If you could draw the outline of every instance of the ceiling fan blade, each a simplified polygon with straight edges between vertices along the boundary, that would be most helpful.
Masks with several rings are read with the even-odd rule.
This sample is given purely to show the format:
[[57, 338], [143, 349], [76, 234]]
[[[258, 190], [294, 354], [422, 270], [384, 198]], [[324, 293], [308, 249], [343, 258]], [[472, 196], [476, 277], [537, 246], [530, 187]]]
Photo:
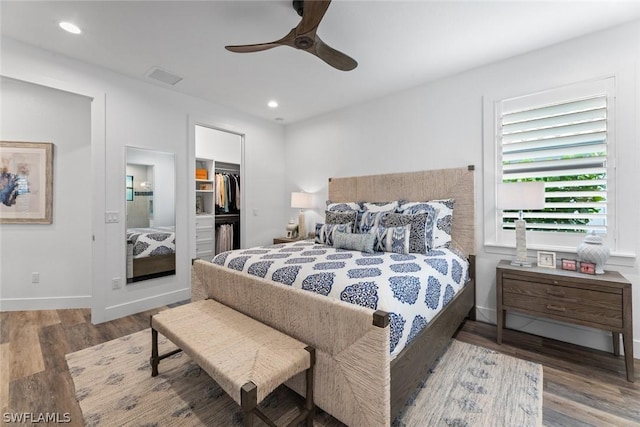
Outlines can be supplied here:
[[294, 47], [295, 29], [292, 29], [289, 33], [282, 38], [278, 40], [271, 42], [255, 44], [243, 45], [231, 45], [225, 46], [226, 49], [232, 52], [240, 53], [255, 52], [266, 50], [279, 46], [284, 45]]
[[342, 71], [349, 71], [355, 69], [358, 64], [354, 59], [343, 53], [331, 47], [325, 43], [316, 35], [314, 45], [312, 49], [307, 50], [308, 52], [313, 54], [335, 68]]
[[316, 30], [324, 16], [332, 0], [305, 0], [303, 4], [303, 12], [302, 19], [296, 28], [298, 35], [302, 35]]
[[246, 45], [235, 45], [225, 46], [226, 49], [232, 52], [240, 53], [255, 52], [266, 50], [282, 45], [280, 44], [271, 42], [270, 43], [266, 43]]

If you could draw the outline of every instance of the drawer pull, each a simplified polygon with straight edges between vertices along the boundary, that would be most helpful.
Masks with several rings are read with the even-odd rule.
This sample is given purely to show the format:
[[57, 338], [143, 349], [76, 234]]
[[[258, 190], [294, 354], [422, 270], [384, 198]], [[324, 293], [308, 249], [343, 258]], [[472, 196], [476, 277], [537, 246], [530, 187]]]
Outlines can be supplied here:
[[567, 309], [565, 307], [548, 304], [546, 307], [549, 310], [551, 310], [563, 312]]
[[563, 297], [565, 296], [565, 292], [560, 290], [547, 289], [547, 293], [550, 295], [556, 296]]

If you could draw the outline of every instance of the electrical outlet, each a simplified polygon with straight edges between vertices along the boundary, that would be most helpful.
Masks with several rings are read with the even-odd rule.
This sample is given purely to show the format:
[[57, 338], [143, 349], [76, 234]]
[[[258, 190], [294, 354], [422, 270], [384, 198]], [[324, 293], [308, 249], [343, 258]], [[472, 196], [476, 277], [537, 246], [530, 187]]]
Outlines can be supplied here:
[[112, 278], [112, 289], [119, 289], [121, 286], [121, 278], [119, 277], [114, 277], [116, 278]]
[[34, 284], [39, 283], [39, 281], [40, 277], [38, 272], [32, 272], [32, 283]]

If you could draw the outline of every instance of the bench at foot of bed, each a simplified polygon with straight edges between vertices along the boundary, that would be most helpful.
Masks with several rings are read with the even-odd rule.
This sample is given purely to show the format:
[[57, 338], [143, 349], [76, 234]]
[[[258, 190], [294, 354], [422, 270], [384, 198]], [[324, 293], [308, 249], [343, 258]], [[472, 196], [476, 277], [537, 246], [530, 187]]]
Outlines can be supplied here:
[[[313, 370], [315, 363], [315, 349], [305, 344], [212, 299], [186, 304], [161, 312], [151, 317], [152, 346], [151, 363], [153, 376], [158, 376], [158, 365], [161, 360], [182, 350], [218, 383], [224, 391], [243, 408], [245, 416], [244, 426], [252, 426], [255, 414], [270, 425], [274, 425], [257, 406], [276, 388], [295, 375], [306, 370], [306, 397], [305, 404], [300, 413], [289, 425], [296, 425], [305, 419], [308, 426], [312, 425], [315, 412], [313, 396]], [[162, 334], [180, 348], [162, 355], [158, 355], [158, 333]]]

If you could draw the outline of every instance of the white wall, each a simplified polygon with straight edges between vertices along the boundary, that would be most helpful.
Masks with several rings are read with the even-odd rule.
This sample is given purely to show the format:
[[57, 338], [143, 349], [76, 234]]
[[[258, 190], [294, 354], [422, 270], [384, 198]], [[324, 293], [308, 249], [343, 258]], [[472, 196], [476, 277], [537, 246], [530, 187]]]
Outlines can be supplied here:
[[241, 164], [241, 158], [242, 152], [241, 148], [242, 142], [242, 136], [232, 133], [200, 126], [196, 126], [195, 136], [196, 140], [196, 157], [201, 158], [212, 159], [217, 162], [223, 162], [237, 164]]
[[[190, 242], [193, 238], [189, 224], [195, 202], [193, 191], [194, 162], [195, 154], [192, 121], [244, 134], [246, 147], [244, 192], [249, 210], [256, 209], [258, 215], [245, 217], [246, 245], [267, 244], [279, 231], [286, 205], [286, 195], [274, 194], [273, 188], [284, 188], [284, 155], [282, 126], [222, 106], [179, 94], [163, 87], [122, 76], [105, 69], [79, 62], [3, 37], [1, 48], [2, 75], [40, 83], [78, 93], [95, 94], [93, 105], [101, 114], [93, 114], [91, 118], [93, 185], [91, 189], [94, 207], [92, 231], [96, 238], [92, 248], [94, 263], [92, 285], [92, 321], [100, 322], [187, 298], [190, 292]], [[112, 278], [126, 278], [124, 234], [125, 196], [123, 182], [125, 171], [125, 149], [127, 145], [175, 153], [176, 165], [176, 228], [177, 274], [112, 289]], [[45, 261], [59, 268], [75, 267], [75, 251], [61, 243], [63, 250], [53, 251], [48, 259], [34, 262], [28, 257], [16, 258], [14, 268], [26, 271], [43, 271]], [[117, 223], [105, 224], [105, 211], [119, 212], [121, 220]], [[15, 298], [23, 300], [29, 296], [17, 288]], [[72, 292], [64, 283], [59, 283], [66, 293]], [[57, 308], [54, 300], [45, 308]], [[14, 309], [15, 303], [7, 308], [3, 299], [3, 309]], [[71, 174], [71, 168], [58, 171]], [[20, 123], [31, 125], [24, 117]]]
[[[615, 131], [617, 144], [616, 163], [618, 179], [617, 193], [622, 201], [618, 221], [627, 226], [622, 232], [626, 251], [637, 254], [640, 248], [640, 227], [637, 220], [639, 211], [637, 184], [640, 180], [640, 162], [638, 144], [640, 41], [640, 21], [604, 32], [591, 35], [457, 75], [373, 101], [334, 112], [286, 127], [286, 150], [287, 184], [290, 190], [301, 188], [315, 192], [319, 204], [313, 220], [322, 222], [322, 201], [327, 198], [327, 178], [334, 176], [347, 176], [465, 166], [473, 163], [476, 167], [476, 206], [477, 304], [479, 320], [496, 323], [495, 266], [500, 259], [512, 257], [513, 249], [487, 248], [483, 245], [483, 223], [494, 207], [483, 203], [483, 180], [496, 181], [492, 171], [485, 169], [483, 163], [483, 143], [494, 143], [483, 139], [483, 98], [522, 95], [590, 79], [615, 75], [617, 84]], [[612, 349], [610, 335], [595, 330], [509, 315], [507, 326], [606, 350]], [[635, 354], [640, 356], [640, 271], [635, 257], [612, 257], [607, 268], [619, 270], [633, 283], [635, 346]]]
[[[90, 305], [91, 285], [91, 161], [90, 98], [11, 79], [1, 78], [0, 102], [3, 106], [0, 116], [0, 141], [49, 142], [54, 143], [53, 166], [53, 224], [2, 224], [0, 235], [0, 309], [35, 309], [54, 304], [61, 308], [86, 307]], [[32, 284], [32, 272], [40, 273], [39, 283]]]

